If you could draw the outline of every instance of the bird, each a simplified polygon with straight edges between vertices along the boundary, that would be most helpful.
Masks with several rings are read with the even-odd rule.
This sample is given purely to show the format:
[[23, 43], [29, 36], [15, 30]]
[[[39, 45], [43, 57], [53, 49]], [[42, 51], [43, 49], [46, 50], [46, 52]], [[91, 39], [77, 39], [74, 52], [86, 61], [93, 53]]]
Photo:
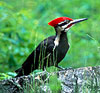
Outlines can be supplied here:
[[15, 71], [17, 73], [16, 77], [19, 77], [24, 75], [28, 75], [32, 72], [37, 69], [41, 69], [45, 70], [46, 67], [55, 66], [55, 67], [59, 67], [58, 63], [60, 63], [63, 59], [67, 53], [69, 48], [68, 38], [67, 37], [67, 33], [70, 28], [77, 23], [87, 20], [89, 18], [74, 19], [67, 17], [59, 17], [55, 19], [54, 19], [47, 24], [51, 26], [55, 29], [56, 34], [53, 36], [51, 36], [45, 39], [41, 42], [40, 43], [27, 58], [24, 62], [20, 68]]

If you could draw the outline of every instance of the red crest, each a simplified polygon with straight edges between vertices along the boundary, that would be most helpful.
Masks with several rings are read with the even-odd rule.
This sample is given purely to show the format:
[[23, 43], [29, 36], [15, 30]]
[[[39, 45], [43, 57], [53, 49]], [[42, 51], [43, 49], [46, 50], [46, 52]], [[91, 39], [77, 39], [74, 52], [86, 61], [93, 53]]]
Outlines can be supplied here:
[[54, 27], [59, 23], [63, 21], [68, 20], [72, 21], [73, 19], [66, 17], [60, 17], [58, 18], [57, 18], [49, 22], [48, 24]]

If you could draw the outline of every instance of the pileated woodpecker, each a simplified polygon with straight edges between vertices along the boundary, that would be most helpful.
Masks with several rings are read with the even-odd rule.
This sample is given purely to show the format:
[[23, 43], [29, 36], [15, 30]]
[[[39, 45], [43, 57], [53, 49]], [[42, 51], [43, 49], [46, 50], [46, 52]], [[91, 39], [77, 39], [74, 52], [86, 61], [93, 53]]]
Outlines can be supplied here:
[[35, 50], [31, 53], [22, 65], [22, 67], [15, 71], [17, 74], [16, 78], [17, 77], [24, 75], [27, 75], [31, 73], [33, 71], [39, 68], [44, 70], [45, 67], [47, 66], [47, 67], [51, 66], [55, 65], [54, 66], [58, 67], [58, 63], [64, 58], [69, 48], [68, 39], [66, 34], [67, 34], [66, 32], [75, 24], [85, 20], [87, 20], [87, 18], [78, 19], [74, 20], [70, 18], [66, 17], [61, 17], [57, 18], [48, 23], [50, 26], [51, 24], [52, 28], [53, 26], [56, 32], [56, 34], [57, 35], [53, 36], [47, 38], [39, 44]]

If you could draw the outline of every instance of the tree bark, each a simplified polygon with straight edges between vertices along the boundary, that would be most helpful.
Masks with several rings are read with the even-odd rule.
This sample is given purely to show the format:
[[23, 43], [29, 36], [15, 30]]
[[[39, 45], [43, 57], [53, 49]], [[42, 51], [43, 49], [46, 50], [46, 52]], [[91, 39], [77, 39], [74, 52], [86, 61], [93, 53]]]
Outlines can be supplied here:
[[[24, 76], [16, 78], [9, 79], [0, 81], [0, 93], [100, 93], [100, 66], [96, 66], [98, 67], [86, 67], [74, 69], [62, 70], [63, 71], [54, 72], [50, 73], [46, 71], [44, 71], [33, 76], [33, 75]], [[53, 86], [54, 85], [56, 92], [55, 92], [51, 89], [52, 85], [51, 87], [52, 84], [51, 83], [52, 81], [55, 82], [56, 80], [51, 78], [51, 81], [50, 79], [51, 75], [53, 77], [57, 76], [57, 81], [58, 79], [57, 83], [59, 81], [61, 82], [59, 83], [61, 87], [61, 88], [57, 85], [54, 83]], [[56, 87], [57, 87], [59, 88], [57, 90]]]

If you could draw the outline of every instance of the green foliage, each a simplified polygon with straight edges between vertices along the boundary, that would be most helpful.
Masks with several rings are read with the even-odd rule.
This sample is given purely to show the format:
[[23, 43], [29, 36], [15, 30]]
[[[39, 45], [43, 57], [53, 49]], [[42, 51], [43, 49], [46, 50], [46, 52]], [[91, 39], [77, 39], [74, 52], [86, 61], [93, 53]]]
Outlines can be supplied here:
[[9, 79], [16, 76], [16, 73], [9, 72], [7, 73], [0, 73], [0, 80], [2, 80]]
[[53, 28], [49, 26], [48, 25], [47, 23], [53, 19], [61, 16], [65, 16], [70, 17], [74, 19], [81, 18], [89, 18], [89, 20], [85, 21], [74, 26], [72, 28], [68, 33], [68, 36], [70, 45], [70, 49], [68, 53], [64, 59], [59, 65], [60, 65], [64, 67], [74, 67], [93, 66], [100, 65], [100, 42], [99, 33], [100, 33], [99, 29], [99, 25], [100, 15], [99, 17], [100, 11], [100, 7], [99, 9], [100, 1], [98, 0], [90, 0], [92, 1], [87, 0], [81, 1], [83, 0], [36, 0], [38, 1], [30, 0], [14, 0], [16, 1], [10, 0], [1, 0], [0, 3], [0, 72], [10, 72], [15, 70], [21, 66], [21, 65], [27, 57], [36, 47], [43, 39], [55, 34], [55, 32]]
[[49, 82], [49, 86], [52, 92], [53, 93], [60, 93], [61, 89], [61, 82], [57, 79], [57, 75], [52, 75], [51, 77], [50, 75]]
[[49, 67], [48, 69], [48, 67], [46, 68], [47, 72], [51, 73], [52, 72], [58, 71], [59, 69], [57, 67], [53, 66]]
[[0, 73], [0, 80], [1, 80], [12, 78], [10, 76], [4, 73]]

